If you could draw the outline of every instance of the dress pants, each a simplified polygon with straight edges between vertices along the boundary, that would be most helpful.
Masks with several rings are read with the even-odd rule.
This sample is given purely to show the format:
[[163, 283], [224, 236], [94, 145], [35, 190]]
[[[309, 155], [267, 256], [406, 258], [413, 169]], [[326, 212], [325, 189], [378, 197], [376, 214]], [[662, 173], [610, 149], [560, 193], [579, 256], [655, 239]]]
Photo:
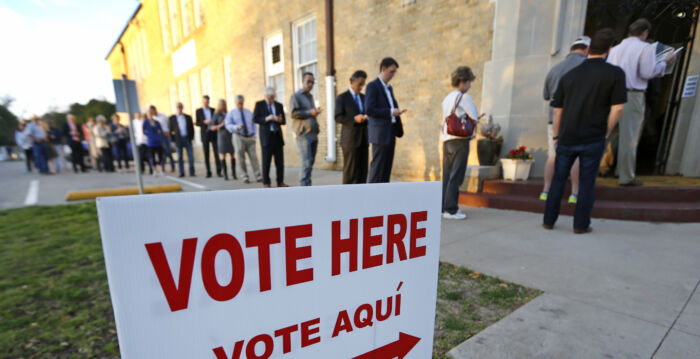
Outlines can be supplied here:
[[580, 166], [579, 180], [580, 184], [578, 198], [574, 215], [574, 230], [587, 230], [590, 225], [590, 217], [595, 199], [595, 183], [600, 163], [605, 147], [605, 140], [582, 145], [558, 145], [555, 163], [555, 171], [546, 204], [543, 223], [552, 227], [558, 219], [563, 192], [572, 166], [578, 157]]
[[176, 140], [178, 158], [179, 172], [179, 176], [184, 176], [184, 169], [183, 148], [187, 151], [189, 166], [189, 176], [195, 176], [193, 152], [192, 142], [186, 138], [181, 138], [178, 140]]
[[628, 91], [628, 102], [625, 104], [621, 118], [619, 122], [619, 138], [618, 151], [617, 172], [619, 176], [619, 184], [631, 183], [635, 179], [637, 148], [642, 132], [642, 126], [644, 119], [645, 105], [645, 93], [636, 91]]
[[216, 171], [217, 175], [221, 175], [221, 165], [218, 152], [218, 140], [217, 133], [206, 130], [205, 129], [206, 133], [202, 137], [202, 141], [203, 149], [205, 164], [207, 175], [211, 175], [210, 160], [210, 145], [213, 149]]
[[256, 140], [254, 136], [247, 137], [237, 133], [233, 133], [233, 142], [236, 154], [238, 167], [238, 173], [242, 176], [243, 180], [250, 180], [248, 175], [246, 159], [246, 153], [253, 167], [255, 178], [257, 180], [262, 180], [256, 152]]
[[172, 154], [171, 141], [170, 136], [162, 135], [161, 138], [164, 156], [164, 165], [168, 158], [170, 159], [171, 171], [172, 172], [174, 172], [175, 168], [175, 166]]
[[261, 146], [262, 152], [262, 170], [263, 182], [266, 186], [271, 184], [270, 173], [270, 167], [273, 156], [275, 160], [276, 172], [276, 179], [278, 186], [284, 182], [284, 160], [283, 141], [280, 131], [270, 133], [269, 141], [266, 146]]
[[366, 142], [356, 147], [343, 147], [343, 155], [344, 159], [343, 170], [343, 184], [359, 184], [367, 182], [369, 159], [369, 146]]
[[48, 162], [48, 150], [46, 142], [36, 142], [33, 146], [33, 152], [35, 164], [40, 174], [41, 173], [49, 173]]
[[390, 179], [395, 149], [395, 140], [388, 144], [372, 144], [372, 158], [370, 166], [369, 183], [388, 183]]
[[32, 169], [32, 164], [34, 161], [34, 153], [33, 146], [32, 148], [24, 149], [26, 166], [26, 171], [31, 173]]
[[85, 165], [83, 159], [83, 150], [81, 142], [73, 140], [69, 140], [69, 145], [71, 149], [71, 158], [73, 169], [77, 174], [79, 167], [81, 171], [85, 172]]
[[469, 152], [469, 139], [454, 139], [443, 142], [443, 158], [442, 181], [443, 188], [442, 191], [442, 211], [451, 214], [455, 214], [458, 210], [459, 188], [464, 181], [467, 167], [467, 163]]

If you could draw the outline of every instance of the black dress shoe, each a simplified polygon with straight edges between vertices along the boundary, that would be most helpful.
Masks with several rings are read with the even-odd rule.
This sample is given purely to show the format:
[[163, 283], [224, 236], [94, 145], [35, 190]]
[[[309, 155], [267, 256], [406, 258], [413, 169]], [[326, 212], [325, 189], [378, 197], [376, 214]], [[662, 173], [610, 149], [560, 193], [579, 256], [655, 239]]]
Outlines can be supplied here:
[[212, 174], [211, 173], [207, 173], [206, 178], [211, 178], [212, 176]]
[[621, 184], [619, 185], [622, 187], [638, 187], [643, 185], [644, 184], [640, 181], [635, 179], [635, 180], [632, 181], [627, 183]]
[[181, 174], [177, 177], [182, 178], [186, 176], [183, 174]]
[[588, 228], [584, 230], [578, 229], [574, 229], [574, 233], [577, 234], [585, 234], [590, 233], [594, 230], [590, 227], [588, 227]]

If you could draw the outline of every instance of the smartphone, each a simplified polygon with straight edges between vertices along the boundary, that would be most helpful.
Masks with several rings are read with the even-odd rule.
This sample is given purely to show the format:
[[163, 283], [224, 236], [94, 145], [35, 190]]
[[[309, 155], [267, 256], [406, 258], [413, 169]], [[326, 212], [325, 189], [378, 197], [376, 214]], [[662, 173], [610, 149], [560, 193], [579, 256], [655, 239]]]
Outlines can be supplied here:
[[679, 48], [674, 51], [674, 55], [675, 53], [676, 55], [682, 51], [683, 49], [684, 51], [684, 47], [681, 47]]

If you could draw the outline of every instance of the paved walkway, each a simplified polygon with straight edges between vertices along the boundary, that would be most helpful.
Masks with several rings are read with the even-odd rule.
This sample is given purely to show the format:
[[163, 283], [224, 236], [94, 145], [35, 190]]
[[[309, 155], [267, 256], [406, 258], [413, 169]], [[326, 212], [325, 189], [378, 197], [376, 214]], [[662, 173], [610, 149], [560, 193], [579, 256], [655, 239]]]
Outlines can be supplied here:
[[449, 352], [453, 358], [505, 359], [546, 358], [621, 358], [698, 359], [700, 354], [700, 224], [660, 224], [606, 220], [593, 220], [594, 233], [587, 235], [575, 235], [570, 232], [572, 217], [562, 217], [554, 231], [546, 231], [541, 228], [541, 214], [487, 209], [465, 208], [470, 217], [467, 221], [442, 221], [441, 260], [460, 265], [509, 281], [543, 290], [545, 293]]
[[[77, 174], [70, 172], [46, 176], [41, 176], [35, 172], [24, 175], [24, 162], [14, 161], [12, 162], [0, 162], [0, 209], [13, 208], [29, 205], [47, 205], [66, 204], [65, 197], [67, 191], [131, 187], [136, 187], [136, 177], [133, 171], [129, 173], [110, 173], [94, 171]], [[205, 178], [206, 171], [203, 163], [196, 163], [195, 168], [198, 176], [178, 178], [177, 173], [166, 172], [164, 177], [154, 177], [147, 174], [142, 177], [144, 186], [179, 183], [184, 191], [226, 190], [231, 189], [261, 188], [263, 183], [244, 184], [242, 180], [232, 181], [226, 181], [215, 176], [211, 178]], [[341, 184], [342, 180], [342, 173], [335, 171], [315, 170], [312, 175], [313, 185]], [[293, 186], [298, 185], [299, 177], [299, 168], [285, 168], [285, 180], [288, 185]], [[271, 170], [271, 175], [274, 183], [275, 170], [274, 165]], [[252, 167], [248, 173], [252, 175]]]

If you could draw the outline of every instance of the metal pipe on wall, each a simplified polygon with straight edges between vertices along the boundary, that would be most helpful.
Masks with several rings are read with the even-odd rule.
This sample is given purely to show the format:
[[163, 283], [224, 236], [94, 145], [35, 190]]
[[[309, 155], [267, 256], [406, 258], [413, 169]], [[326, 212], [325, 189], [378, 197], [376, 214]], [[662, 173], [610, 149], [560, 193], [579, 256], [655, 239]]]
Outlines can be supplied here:
[[326, 116], [327, 138], [327, 155], [324, 159], [325, 162], [337, 162], [336, 139], [336, 125], [334, 116], [335, 110], [335, 99], [336, 91], [334, 57], [334, 32], [333, 9], [333, 0], [325, 0], [325, 23], [326, 45], [326, 75], [325, 79], [326, 91]]

